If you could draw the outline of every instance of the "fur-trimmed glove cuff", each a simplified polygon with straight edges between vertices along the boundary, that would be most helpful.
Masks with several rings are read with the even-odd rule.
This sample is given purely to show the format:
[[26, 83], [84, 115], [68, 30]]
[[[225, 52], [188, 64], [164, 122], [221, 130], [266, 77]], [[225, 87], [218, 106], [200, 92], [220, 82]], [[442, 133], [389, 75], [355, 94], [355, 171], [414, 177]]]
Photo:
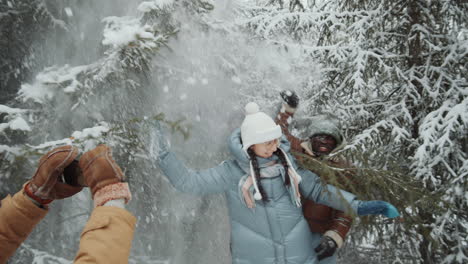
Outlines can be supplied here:
[[341, 248], [344, 242], [342, 237], [335, 231], [331, 230], [329, 230], [325, 232], [324, 236], [327, 236], [333, 239], [337, 245], [338, 248]]
[[94, 206], [96, 207], [104, 205], [107, 202], [112, 200], [123, 199], [125, 200], [125, 204], [129, 202], [131, 199], [131, 192], [130, 192], [128, 183], [124, 182], [120, 182], [120, 183], [111, 184], [104, 187], [98, 190], [94, 195]]

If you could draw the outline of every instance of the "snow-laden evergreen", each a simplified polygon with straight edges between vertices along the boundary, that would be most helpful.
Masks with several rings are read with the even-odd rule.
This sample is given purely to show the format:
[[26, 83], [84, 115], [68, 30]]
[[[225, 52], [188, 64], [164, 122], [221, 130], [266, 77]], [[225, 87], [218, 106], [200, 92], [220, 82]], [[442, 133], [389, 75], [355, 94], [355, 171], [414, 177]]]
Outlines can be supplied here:
[[[134, 196], [130, 209], [139, 219], [130, 263], [225, 263], [229, 253], [226, 214], [219, 197], [195, 198], [177, 193], [158, 172], [148, 151], [148, 134], [157, 119], [176, 132], [172, 135], [173, 147], [194, 167], [213, 166], [226, 155], [225, 137], [241, 122], [243, 105], [253, 99], [273, 115], [279, 108], [279, 90], [293, 89], [302, 97], [292, 132], [302, 136], [309, 117], [319, 113], [332, 113], [341, 118], [348, 143], [342, 151], [359, 169], [358, 184], [353, 191], [366, 198], [379, 198], [391, 201], [403, 212], [403, 222], [378, 219], [360, 219], [341, 252], [342, 263], [464, 263], [468, 260], [467, 169], [468, 84], [466, 79], [468, 43], [468, 6], [461, 1], [334, 1], [281, 0], [237, 1], [171, 0], [139, 1], [107, 1], [88, 3], [8, 0], [0, 4], [2, 61], [0, 111], [0, 195], [17, 191], [33, 172], [39, 156], [55, 145], [74, 143], [84, 151], [101, 142], [111, 145], [129, 180]], [[77, 247], [77, 241], [68, 238], [78, 236], [91, 208], [88, 192], [84, 192], [66, 201], [56, 201], [47, 219], [41, 224], [11, 262], [17, 263], [49, 261], [68, 263]], [[56, 239], [63, 242], [57, 248]]]

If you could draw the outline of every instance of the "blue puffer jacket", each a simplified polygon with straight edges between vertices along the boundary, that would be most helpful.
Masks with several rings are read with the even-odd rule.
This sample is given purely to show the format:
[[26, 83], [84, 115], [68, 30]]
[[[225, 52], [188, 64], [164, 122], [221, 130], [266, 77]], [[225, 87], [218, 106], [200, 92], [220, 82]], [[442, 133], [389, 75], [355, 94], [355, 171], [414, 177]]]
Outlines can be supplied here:
[[[225, 193], [230, 216], [232, 261], [233, 264], [308, 264], [319, 263], [313, 249], [319, 244], [320, 237], [311, 233], [302, 213], [302, 209], [293, 204], [290, 194], [281, 177], [285, 170], [277, 169], [277, 176], [260, 179], [269, 201], [256, 201], [256, 208], [250, 209], [246, 206], [238, 187], [247, 176], [249, 160], [240, 143], [240, 132], [238, 128], [229, 139], [229, 147], [234, 159], [228, 160], [213, 168], [198, 171], [188, 169], [171, 151], [161, 157], [160, 166], [175, 188], [183, 192], [199, 195], [214, 193]], [[355, 199], [354, 195], [337, 189], [332, 186], [322, 185], [319, 178], [310, 171], [297, 168], [293, 156], [288, 156], [298, 173], [303, 177], [300, 186], [301, 194], [315, 201], [343, 211], [350, 209], [356, 213], [360, 201]], [[289, 142], [283, 137], [280, 148], [289, 153]], [[266, 159], [259, 158], [259, 164], [270, 163], [278, 158], [274, 155], [272, 158]]]

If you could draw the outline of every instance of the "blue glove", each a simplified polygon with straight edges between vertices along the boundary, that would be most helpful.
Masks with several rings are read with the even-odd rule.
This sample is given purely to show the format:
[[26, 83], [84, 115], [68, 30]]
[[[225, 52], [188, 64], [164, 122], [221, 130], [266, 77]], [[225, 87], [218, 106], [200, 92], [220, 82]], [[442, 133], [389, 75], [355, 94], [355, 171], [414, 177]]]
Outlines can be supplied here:
[[359, 204], [357, 213], [359, 216], [370, 215], [383, 215], [389, 218], [394, 218], [399, 216], [399, 213], [397, 209], [391, 204], [387, 202], [383, 201], [375, 200], [377, 201], [364, 201]]

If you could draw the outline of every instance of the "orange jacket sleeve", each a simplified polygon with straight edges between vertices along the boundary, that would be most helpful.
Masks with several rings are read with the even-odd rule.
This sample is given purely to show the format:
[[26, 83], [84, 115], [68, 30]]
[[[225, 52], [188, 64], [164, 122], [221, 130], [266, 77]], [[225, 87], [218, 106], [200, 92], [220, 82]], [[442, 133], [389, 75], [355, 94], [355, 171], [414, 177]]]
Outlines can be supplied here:
[[335, 211], [335, 216], [331, 222], [331, 224], [328, 229], [335, 232], [344, 240], [352, 225], [353, 221], [353, 218], [341, 211]]
[[74, 263], [111, 263], [115, 264], [122, 263], [128, 263], [133, 235], [136, 222], [136, 218], [127, 210], [111, 206], [98, 206], [92, 213], [81, 235], [79, 250]]
[[13, 255], [16, 250], [32, 231], [37, 224], [44, 218], [48, 211], [46, 208], [42, 209], [37, 206], [21, 191], [12, 196], [8, 195], [5, 199], [1, 200], [0, 207], [0, 263], [5, 263]]
[[275, 121], [281, 128], [283, 133], [287, 138], [291, 145], [291, 147], [292, 151], [301, 152], [302, 152], [302, 148], [300, 145], [303, 141], [300, 139], [292, 135], [289, 130], [289, 123], [292, 118], [294, 114], [286, 111], [280, 111], [277, 116], [276, 115]]
[[[346, 215], [343, 211], [334, 210], [333, 218], [330, 222], [328, 230], [334, 232], [340, 236], [343, 241], [350, 230], [353, 223], [353, 219], [350, 215]], [[343, 186], [344, 190], [351, 191], [348, 186], [356, 186], [354, 178], [355, 173], [349, 170], [344, 173], [340, 174], [337, 179], [339, 183]], [[344, 168], [353, 168], [348, 162], [344, 160], [339, 159], [335, 161], [331, 160], [327, 163], [333, 167]], [[336, 238], [332, 233], [331, 237]], [[335, 241], [340, 239], [338, 237]]]

